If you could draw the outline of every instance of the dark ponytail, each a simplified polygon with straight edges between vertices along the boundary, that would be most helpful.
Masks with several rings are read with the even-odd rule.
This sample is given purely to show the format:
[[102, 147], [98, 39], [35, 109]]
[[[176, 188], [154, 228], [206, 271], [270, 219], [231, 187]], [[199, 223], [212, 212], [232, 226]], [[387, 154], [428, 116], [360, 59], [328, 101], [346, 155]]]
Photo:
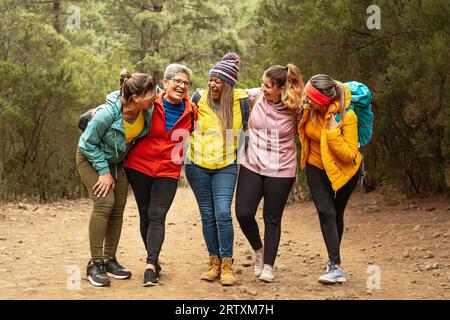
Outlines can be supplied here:
[[136, 73], [130, 74], [127, 69], [122, 69], [120, 73], [120, 93], [123, 100], [121, 101], [124, 103], [128, 103], [131, 97], [135, 95], [142, 97], [156, 90], [156, 80], [150, 75], [142, 73]]
[[120, 75], [120, 90], [122, 94], [122, 88], [125, 81], [126, 80], [130, 78], [131, 76], [130, 72], [125, 68], [121, 70]]

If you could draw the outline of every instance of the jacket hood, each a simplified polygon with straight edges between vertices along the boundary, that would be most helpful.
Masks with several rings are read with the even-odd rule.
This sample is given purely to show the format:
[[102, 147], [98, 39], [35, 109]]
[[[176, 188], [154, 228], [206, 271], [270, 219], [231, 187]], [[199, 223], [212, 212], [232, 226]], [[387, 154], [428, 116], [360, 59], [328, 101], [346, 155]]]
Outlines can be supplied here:
[[114, 91], [107, 95], [106, 100], [106, 104], [111, 107], [111, 109], [114, 113], [114, 115], [116, 115], [121, 111], [122, 107], [122, 105], [120, 99], [120, 91], [118, 90], [116, 91]]

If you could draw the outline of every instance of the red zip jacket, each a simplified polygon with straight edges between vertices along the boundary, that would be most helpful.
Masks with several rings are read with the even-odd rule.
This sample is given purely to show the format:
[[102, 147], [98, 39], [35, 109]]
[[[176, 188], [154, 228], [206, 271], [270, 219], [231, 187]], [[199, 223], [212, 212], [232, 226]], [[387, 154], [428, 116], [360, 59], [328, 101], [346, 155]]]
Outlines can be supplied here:
[[[162, 97], [166, 92], [162, 92], [155, 101], [152, 120], [151, 129], [147, 135], [137, 141], [129, 152], [124, 167], [136, 170], [154, 178], [170, 178], [179, 179], [184, 157], [184, 141], [190, 134], [192, 124], [191, 115], [193, 109], [187, 96], [184, 98], [185, 108], [184, 113], [169, 132], [166, 131], [165, 116], [165, 110], [163, 106]], [[198, 116], [195, 111], [194, 115], [195, 121]]]

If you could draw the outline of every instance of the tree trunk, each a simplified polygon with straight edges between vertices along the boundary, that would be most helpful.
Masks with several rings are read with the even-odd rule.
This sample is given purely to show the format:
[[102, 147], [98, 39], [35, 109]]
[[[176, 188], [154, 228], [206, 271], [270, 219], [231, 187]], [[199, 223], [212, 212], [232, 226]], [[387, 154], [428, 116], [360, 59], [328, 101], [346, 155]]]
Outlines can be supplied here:
[[60, 0], [54, 0], [53, 3], [54, 25], [53, 23], [54, 29], [58, 32], [56, 33], [60, 33], [60, 7], [61, 3]]

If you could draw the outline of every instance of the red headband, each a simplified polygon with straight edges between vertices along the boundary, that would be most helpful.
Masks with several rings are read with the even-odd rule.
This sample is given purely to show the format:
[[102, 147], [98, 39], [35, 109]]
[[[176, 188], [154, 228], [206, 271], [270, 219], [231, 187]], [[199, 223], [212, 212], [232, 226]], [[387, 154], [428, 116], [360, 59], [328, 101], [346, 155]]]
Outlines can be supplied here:
[[304, 89], [308, 97], [315, 101], [317, 103], [321, 105], [329, 105], [333, 99], [326, 96], [320, 92], [308, 81]]

